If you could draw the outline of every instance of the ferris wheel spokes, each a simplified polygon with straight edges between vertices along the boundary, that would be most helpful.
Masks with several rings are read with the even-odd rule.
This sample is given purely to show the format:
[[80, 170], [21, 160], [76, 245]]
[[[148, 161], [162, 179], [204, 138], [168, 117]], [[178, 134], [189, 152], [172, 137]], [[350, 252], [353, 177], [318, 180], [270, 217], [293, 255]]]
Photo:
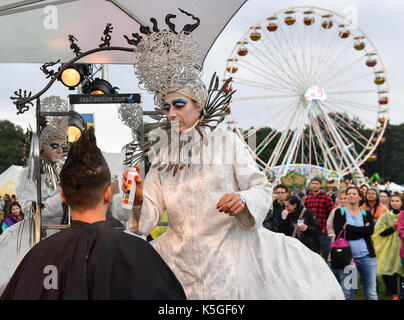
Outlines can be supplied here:
[[[319, 76], [318, 83], [323, 84], [328, 82], [328, 80], [337, 78], [339, 76], [344, 73], [348, 70], [352, 68], [357, 64], [363, 60], [363, 57], [359, 57], [351, 63], [349, 64], [345, 67], [343, 67], [334, 73], [330, 75], [331, 72], [334, 72], [335, 68], [336, 70], [337, 65], [333, 66], [329, 66], [331, 67], [329, 69], [324, 71], [322, 75]], [[327, 77], [327, 78], [324, 77], [328, 76]]]
[[[314, 78], [324, 75], [327, 68], [336, 68], [339, 64], [344, 58], [351, 48], [353, 41], [353, 40], [349, 41], [348, 41], [344, 48], [340, 51], [336, 52], [330, 51], [330, 48], [326, 49], [325, 52], [327, 55], [322, 56], [319, 65], [318, 63], [318, 68], [316, 69], [314, 74]], [[334, 49], [337, 41], [334, 41], [332, 48], [333, 51]], [[327, 59], [324, 58], [327, 57]]]
[[332, 86], [328, 86], [327, 83], [323, 83], [323, 86], [327, 85], [327, 88], [333, 88], [337, 86], [346, 85], [348, 83], [364, 78], [368, 77], [374, 74], [372, 73], [374, 72], [369, 73], [363, 74], [352, 79], [337, 83], [338, 84], [333, 84]]
[[[269, 56], [265, 55], [266, 58], [277, 67], [282, 69], [287, 77], [294, 83], [296, 84], [298, 90], [301, 90], [304, 86], [304, 84], [300, 78], [299, 80], [299, 76], [294, 68], [290, 65], [289, 60], [286, 54], [272, 41], [271, 37], [267, 34], [268, 32], [269, 31], [264, 31], [264, 35], [270, 42], [280, 55], [285, 63], [286, 66], [289, 67], [289, 72], [288, 72], [281, 67], [278, 63], [272, 62], [272, 59], [268, 58], [275, 56], [263, 41], [264, 46], [267, 50], [269, 54]], [[291, 74], [295, 75], [294, 76], [293, 80], [290, 75], [290, 74]]]

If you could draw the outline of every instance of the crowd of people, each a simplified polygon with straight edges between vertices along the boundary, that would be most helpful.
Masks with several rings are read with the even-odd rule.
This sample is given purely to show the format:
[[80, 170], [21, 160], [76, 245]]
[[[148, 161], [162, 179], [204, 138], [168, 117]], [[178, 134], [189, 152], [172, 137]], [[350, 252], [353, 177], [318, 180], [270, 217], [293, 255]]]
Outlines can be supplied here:
[[[380, 284], [377, 279], [383, 279], [386, 290], [385, 295], [395, 300], [404, 299], [404, 284], [403, 280], [404, 260], [404, 208], [403, 195], [399, 192], [392, 194], [386, 190], [379, 190], [364, 183], [359, 187], [353, 185], [351, 179], [347, 178], [343, 187], [339, 188], [333, 187], [322, 188], [322, 179], [315, 176], [310, 182], [309, 187], [303, 199], [296, 198], [286, 185], [280, 183], [274, 187], [273, 204], [263, 223], [264, 227], [274, 232], [281, 233], [298, 239], [309, 248], [323, 257], [327, 262], [342, 288], [346, 299], [350, 301], [354, 298], [358, 275], [363, 286], [364, 297], [368, 300], [377, 300], [380, 290]], [[351, 262], [343, 269], [333, 268], [332, 259], [330, 252], [333, 242], [343, 236], [348, 242], [352, 256]]]
[[25, 217], [22, 211], [21, 206], [15, 194], [10, 195], [5, 193], [2, 197], [0, 194], [0, 234], [2, 234], [4, 230], [11, 226], [20, 221]]

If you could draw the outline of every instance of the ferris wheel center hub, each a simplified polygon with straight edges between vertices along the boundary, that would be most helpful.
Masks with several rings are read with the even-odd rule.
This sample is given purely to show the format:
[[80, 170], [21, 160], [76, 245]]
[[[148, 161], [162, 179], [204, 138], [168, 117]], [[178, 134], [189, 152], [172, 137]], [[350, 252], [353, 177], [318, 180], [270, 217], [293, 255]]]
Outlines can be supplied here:
[[304, 95], [305, 99], [310, 102], [313, 101], [323, 101], [326, 99], [326, 95], [322, 87], [318, 86], [312, 86], [308, 88]]

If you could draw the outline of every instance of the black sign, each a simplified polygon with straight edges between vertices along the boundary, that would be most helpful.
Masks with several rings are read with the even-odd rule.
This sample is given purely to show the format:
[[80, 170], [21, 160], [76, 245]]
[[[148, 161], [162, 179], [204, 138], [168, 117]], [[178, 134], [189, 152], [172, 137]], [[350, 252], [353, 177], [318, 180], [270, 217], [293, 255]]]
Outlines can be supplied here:
[[126, 94], [79, 94], [69, 95], [69, 103], [72, 104], [110, 104], [131, 103], [141, 103], [141, 95], [136, 93], [128, 93]]

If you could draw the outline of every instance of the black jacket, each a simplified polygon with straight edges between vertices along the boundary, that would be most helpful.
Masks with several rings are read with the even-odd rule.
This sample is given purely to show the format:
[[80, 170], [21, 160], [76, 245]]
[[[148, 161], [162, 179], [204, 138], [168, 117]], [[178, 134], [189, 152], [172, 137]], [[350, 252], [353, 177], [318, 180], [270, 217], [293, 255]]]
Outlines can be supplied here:
[[[39, 242], [27, 253], [17, 268], [4, 291], [1, 299], [32, 300], [135, 300], [186, 300], [185, 293], [181, 285], [171, 270], [152, 246], [142, 239], [114, 229], [108, 226], [105, 221], [96, 222], [92, 224], [73, 220], [70, 228], [61, 231]], [[50, 266], [53, 270], [49, 271]]]
[[[303, 215], [304, 223], [308, 227], [306, 231], [302, 232], [298, 231], [295, 236], [304, 244], [313, 251], [313, 237], [320, 233], [321, 229], [321, 226], [314, 215], [312, 211], [306, 208], [306, 210]], [[292, 236], [294, 229], [294, 225], [297, 221], [301, 212], [294, 214], [289, 214], [287, 218], [284, 221], [281, 217], [280, 226], [280, 232], [288, 236]]]
[[273, 207], [268, 213], [263, 223], [263, 226], [269, 230], [275, 232], [280, 233], [280, 223], [282, 219], [281, 218], [281, 213], [285, 208], [284, 204], [281, 205], [278, 201], [279, 200], [275, 200], [273, 203]]
[[[362, 238], [365, 240], [370, 257], [376, 257], [373, 245], [371, 240], [371, 236], [374, 231], [374, 222], [373, 217], [370, 212], [363, 209], [362, 213], [364, 220], [364, 226], [368, 221], [370, 226], [364, 227], [358, 227], [350, 225], [346, 225], [346, 240], [357, 240]], [[336, 236], [338, 236], [346, 222], [346, 211], [343, 215], [339, 207], [335, 212], [334, 220], [333, 221], [333, 225]]]

